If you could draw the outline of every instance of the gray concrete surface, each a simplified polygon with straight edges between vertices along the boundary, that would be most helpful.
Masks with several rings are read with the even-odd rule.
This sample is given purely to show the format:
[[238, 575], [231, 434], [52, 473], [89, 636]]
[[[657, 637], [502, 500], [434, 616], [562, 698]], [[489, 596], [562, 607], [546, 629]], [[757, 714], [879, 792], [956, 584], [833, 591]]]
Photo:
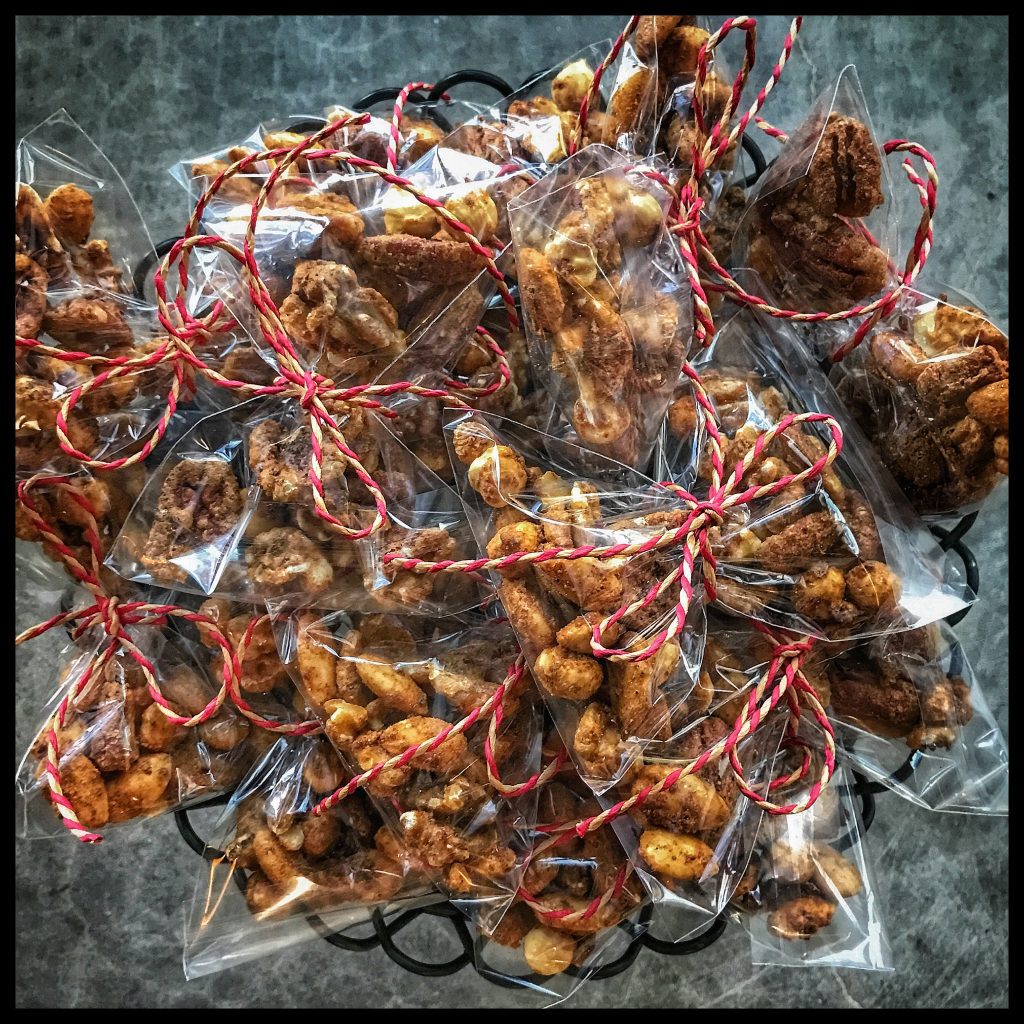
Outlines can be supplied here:
[[[245, 135], [261, 118], [319, 112], [327, 102], [352, 101], [375, 87], [425, 79], [465, 66], [486, 67], [516, 82], [592, 40], [615, 34], [626, 17], [116, 17], [20, 16], [16, 42], [16, 128], [20, 134], [61, 106], [66, 106], [121, 171], [157, 239], [179, 232], [187, 214], [184, 194], [165, 172], [175, 160]], [[468, 971], [447, 980], [408, 976], [379, 953], [347, 954], [319, 942], [188, 984], [180, 967], [183, 902], [190, 894], [199, 865], [166, 818], [117, 831], [97, 850], [66, 840], [17, 844], [16, 1000], [23, 1007], [250, 1007], [254, 1006], [485, 1007], [532, 1005], [537, 1001], [492, 987]], [[1007, 821], [933, 815], [889, 797], [880, 799], [871, 841], [897, 966], [893, 974], [749, 967], [747, 938], [734, 927], [710, 951], [674, 961], [645, 952], [630, 974], [587, 986], [570, 1006], [874, 1007], [1001, 1006], [1008, 1002]], [[808, 17], [804, 36], [764, 115], [787, 128], [846, 63], [856, 63], [879, 136], [918, 139], [936, 155], [941, 176], [935, 250], [924, 281], [966, 290], [1007, 325], [1008, 22], [998, 17]], [[983, 596], [958, 631], [1003, 729], [1007, 730], [1007, 495], [1005, 490], [988, 504], [969, 538], [981, 564]], [[54, 685], [55, 644], [44, 640], [19, 653], [16, 698], [19, 755]], [[789, 19], [761, 18], [756, 82], [768, 74]], [[407, 937], [409, 950], [439, 957], [451, 954], [442, 931], [432, 924]], [[38, 585], [22, 577], [17, 582], [19, 628], [38, 618]]]

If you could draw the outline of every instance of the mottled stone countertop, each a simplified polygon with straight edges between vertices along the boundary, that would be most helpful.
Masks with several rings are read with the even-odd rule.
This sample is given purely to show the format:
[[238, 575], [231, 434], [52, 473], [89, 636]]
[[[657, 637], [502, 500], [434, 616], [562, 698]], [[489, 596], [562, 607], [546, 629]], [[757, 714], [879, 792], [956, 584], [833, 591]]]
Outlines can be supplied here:
[[[19, 135], [60, 107], [66, 107], [121, 172], [157, 240], [179, 232], [187, 216], [186, 195], [166, 172], [175, 161], [241, 138], [262, 119], [320, 113], [330, 102], [351, 102], [375, 88], [434, 78], [462, 67], [487, 67], [515, 84], [589, 42], [616, 34], [626, 17], [92, 17], [20, 16], [16, 26], [16, 127]], [[182, 908], [193, 887], [200, 861], [179, 841], [170, 817], [119, 830], [97, 850], [67, 840], [17, 843], [17, 1004], [24, 1007], [496, 1006], [535, 1005], [528, 996], [494, 988], [467, 969], [452, 979], [421, 979], [399, 969], [381, 953], [347, 954], [318, 941], [199, 981], [186, 982], [181, 971]], [[1004, 1006], [1008, 1001], [1007, 819], [932, 814], [886, 794], [869, 836], [897, 968], [891, 973], [750, 967], [746, 935], [734, 926], [708, 952], [677, 960], [644, 952], [630, 973], [584, 987], [571, 1006], [875, 1007]], [[789, 129], [844, 65], [855, 62], [879, 138], [903, 137], [922, 142], [936, 157], [941, 177], [935, 247], [924, 282], [955, 285], [1007, 325], [1008, 20], [996, 17], [856, 17], [810, 16], [782, 82], [764, 109], [769, 121]], [[957, 631], [1004, 732], [1007, 728], [1007, 493], [1005, 489], [987, 505], [969, 538], [981, 566], [982, 598]], [[42, 642], [19, 654], [17, 697], [19, 755], [54, 686], [53, 645]], [[756, 83], [769, 73], [789, 20], [769, 15], [760, 20]], [[436, 957], [453, 955], [442, 928], [429, 922], [406, 939], [410, 952]], [[19, 580], [19, 628], [34, 621], [33, 593]], [[490, 98], [462, 87], [459, 97]]]

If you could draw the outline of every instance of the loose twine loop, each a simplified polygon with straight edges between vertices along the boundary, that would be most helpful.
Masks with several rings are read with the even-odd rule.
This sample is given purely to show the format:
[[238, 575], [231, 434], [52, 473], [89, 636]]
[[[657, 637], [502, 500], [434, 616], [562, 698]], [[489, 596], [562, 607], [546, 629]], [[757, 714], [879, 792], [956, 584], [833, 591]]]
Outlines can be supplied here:
[[[102, 552], [95, 508], [72, 475], [37, 475], [18, 484], [17, 497], [36, 529], [55, 550], [71, 576], [94, 598], [91, 605], [59, 614], [22, 632], [14, 639], [17, 646], [56, 627], [75, 624], [70, 634], [74, 643], [91, 630], [101, 629], [107, 638], [101, 650], [88, 658], [83, 672], [71, 683], [46, 726], [46, 752], [43, 768], [50, 798], [67, 830], [82, 842], [99, 843], [103, 837], [85, 828], [61, 783], [59, 733], [78, 699], [118, 655], [126, 652], [141, 669], [150, 697], [171, 723], [183, 727], [196, 727], [217, 714], [236, 685], [239, 669], [234, 649], [213, 620], [203, 614], [168, 604], [128, 601], [106, 593], [99, 576]], [[126, 631], [126, 627], [165, 626], [171, 616], [203, 626], [223, 654], [222, 682], [215, 696], [196, 715], [180, 716], [163, 695], [158, 684], [155, 667]], [[64, 492], [81, 510], [85, 521], [82, 529], [89, 551], [89, 565], [84, 565], [40, 513], [31, 492], [44, 486]]]

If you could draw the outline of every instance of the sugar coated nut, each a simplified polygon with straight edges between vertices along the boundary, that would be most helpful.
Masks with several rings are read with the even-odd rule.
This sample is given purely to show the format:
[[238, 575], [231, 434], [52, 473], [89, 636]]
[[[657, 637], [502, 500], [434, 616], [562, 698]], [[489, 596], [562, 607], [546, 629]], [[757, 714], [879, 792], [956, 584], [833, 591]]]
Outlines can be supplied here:
[[440, 222], [431, 207], [418, 201], [411, 195], [394, 188], [386, 196], [384, 202], [384, 215], [385, 229], [388, 234], [404, 234], [422, 238], [430, 238], [440, 229]]
[[836, 909], [836, 904], [817, 896], [807, 895], [786, 902], [768, 916], [767, 927], [774, 934], [785, 939], [808, 939], [822, 929], [830, 924]]
[[863, 886], [863, 880], [855, 864], [831, 847], [824, 843], [816, 842], [813, 848], [813, 863], [815, 883], [822, 892], [834, 892], [845, 899], [858, 895]]
[[481, 496], [488, 505], [494, 508], [500, 508], [508, 504], [508, 498], [519, 494], [526, 488], [527, 478], [525, 464], [521, 456], [511, 448], [503, 445], [491, 445], [469, 465], [468, 482]]
[[601, 687], [604, 677], [601, 665], [591, 656], [571, 653], [561, 646], [553, 646], [541, 652], [534, 665], [534, 673], [541, 686], [554, 696], [572, 700], [587, 700]]
[[[462, 194], [450, 197], [444, 203], [445, 209], [469, 228], [478, 240], [485, 243], [497, 231], [498, 221], [498, 211], [489, 194], [484, 189], [476, 189]], [[462, 239], [464, 235], [444, 222], [444, 230], [455, 238]]]
[[770, 865], [773, 876], [781, 882], [805, 882], [810, 880], [814, 873], [815, 867], [814, 852], [810, 845], [780, 840], [772, 844], [770, 852]]
[[110, 821], [122, 821], [131, 819], [153, 808], [160, 800], [173, 774], [173, 762], [171, 756], [165, 753], [155, 753], [141, 756], [128, 770], [109, 780], [106, 785], [110, 817]]
[[83, 826], [94, 829], [104, 826], [109, 818], [108, 797], [101, 774], [89, 759], [80, 755], [61, 765], [60, 771], [62, 789], [74, 808]]
[[886, 564], [878, 561], [866, 561], [852, 568], [846, 575], [846, 593], [850, 600], [860, 608], [873, 611], [894, 606], [901, 593], [900, 580]]
[[528, 932], [523, 941], [523, 955], [530, 968], [537, 973], [548, 976], [560, 973], [571, 965], [576, 944], [570, 935], [540, 925]]
[[641, 856], [654, 873], [679, 881], [694, 881], [700, 878], [711, 863], [714, 853], [712, 849], [696, 837], [678, 834], [662, 829], [647, 829], [640, 835], [639, 848]]
[[594, 73], [585, 60], [580, 59], [565, 66], [556, 76], [552, 82], [551, 89], [552, 97], [560, 110], [577, 113], [593, 82]]

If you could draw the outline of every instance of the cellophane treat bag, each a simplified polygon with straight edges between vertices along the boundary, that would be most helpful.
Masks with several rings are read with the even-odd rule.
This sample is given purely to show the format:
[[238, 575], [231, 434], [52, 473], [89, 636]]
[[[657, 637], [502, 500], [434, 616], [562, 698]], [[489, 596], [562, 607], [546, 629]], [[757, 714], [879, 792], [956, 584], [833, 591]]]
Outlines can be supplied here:
[[[713, 343], [693, 360], [717, 416], [723, 440], [723, 462], [727, 476], [767, 430], [790, 414], [828, 415], [842, 430], [842, 446], [837, 458], [818, 475], [789, 485], [776, 494], [731, 506], [708, 534], [717, 563], [717, 605], [804, 635], [843, 641], [925, 625], [956, 613], [974, 600], [958, 565], [943, 553], [881, 463], [834, 390], [789, 326], [745, 307], [723, 322]], [[659, 474], [703, 497], [712, 483], [709, 445], [689, 378], [684, 376], [665, 422]], [[737, 490], [804, 471], [826, 455], [832, 438], [829, 424], [804, 420], [779, 434], [750, 465]]]
[[531, 358], [555, 405], [549, 432], [638, 468], [645, 466], [691, 339], [690, 286], [665, 220], [671, 195], [627, 158], [603, 146], [592, 146], [568, 159], [509, 205], [518, 279]]
[[841, 396], [916, 510], [927, 519], [947, 519], [975, 512], [1009, 473], [1009, 339], [980, 309], [945, 293], [936, 298], [912, 290], [903, 297], [895, 313], [873, 329], [864, 342], [833, 368], [831, 375]]

